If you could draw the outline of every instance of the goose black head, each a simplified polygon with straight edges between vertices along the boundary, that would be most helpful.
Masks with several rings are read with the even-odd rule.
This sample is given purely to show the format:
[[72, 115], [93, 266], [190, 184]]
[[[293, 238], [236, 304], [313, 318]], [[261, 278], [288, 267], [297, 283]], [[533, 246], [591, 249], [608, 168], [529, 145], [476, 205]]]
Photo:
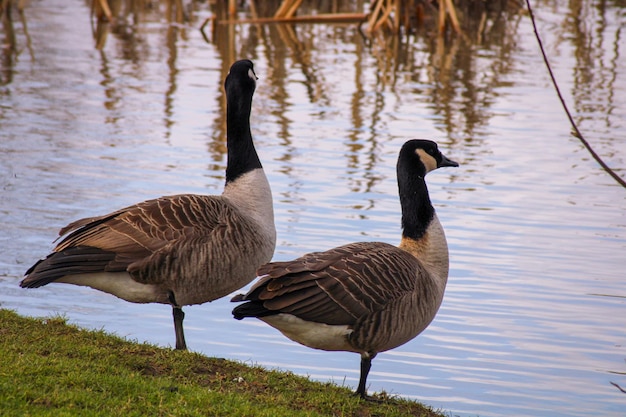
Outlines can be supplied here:
[[255, 91], [257, 77], [254, 71], [254, 66], [251, 60], [245, 59], [237, 61], [231, 65], [230, 69], [224, 84], [226, 91], [230, 91], [233, 88], [241, 88], [250, 91]]
[[419, 166], [421, 172], [418, 174], [422, 177], [427, 173], [441, 167], [459, 167], [458, 163], [448, 158], [440, 152], [436, 143], [432, 141], [423, 139], [413, 139], [406, 142], [401, 149], [398, 163], [398, 167], [403, 166]]

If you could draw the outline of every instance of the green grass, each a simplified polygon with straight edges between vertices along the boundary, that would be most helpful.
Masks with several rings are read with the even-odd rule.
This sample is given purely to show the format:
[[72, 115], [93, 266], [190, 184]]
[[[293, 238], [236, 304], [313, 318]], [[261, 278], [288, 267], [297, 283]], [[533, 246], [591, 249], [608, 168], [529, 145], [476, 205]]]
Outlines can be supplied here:
[[355, 398], [349, 389], [329, 383], [319, 383], [287, 372], [271, 371], [227, 360], [207, 357], [197, 353], [177, 351], [128, 341], [101, 331], [87, 331], [67, 324], [64, 318], [35, 319], [22, 317], [11, 311], [0, 308], [0, 416], [206, 416], [359, 416], [413, 416], [440, 417], [444, 415], [415, 402], [381, 396], [382, 402], [376, 403]]

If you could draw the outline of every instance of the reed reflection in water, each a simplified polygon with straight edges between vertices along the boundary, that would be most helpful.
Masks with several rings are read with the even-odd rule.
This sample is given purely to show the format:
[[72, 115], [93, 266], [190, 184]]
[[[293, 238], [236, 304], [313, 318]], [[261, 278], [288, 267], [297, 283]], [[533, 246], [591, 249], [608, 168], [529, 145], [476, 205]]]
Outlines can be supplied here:
[[[377, 240], [397, 244], [400, 230], [394, 163], [400, 146], [409, 137], [435, 138], [447, 155], [462, 163], [459, 169], [430, 174], [427, 183], [450, 243], [451, 273], [444, 304], [430, 328], [414, 341], [377, 357], [370, 376], [370, 391], [382, 390], [417, 399], [454, 415], [483, 416], [623, 415], [626, 399], [609, 381], [626, 384], [623, 272], [626, 243], [626, 197], [574, 138], [544, 69], [527, 16], [508, 8], [487, 13], [484, 19], [465, 19], [466, 36], [433, 37], [428, 27], [404, 38], [363, 38], [353, 25], [218, 25], [208, 45], [197, 29], [207, 17], [225, 13], [220, 4], [186, 3], [183, 16], [165, 2], [151, 2], [153, 9], [131, 9], [125, 1], [113, 12], [122, 17], [105, 27], [105, 42], [92, 39], [88, 2], [50, 0], [25, 7], [22, 21], [15, 10], [12, 26], [16, 49], [2, 49], [0, 100], [1, 239], [0, 306], [31, 315], [66, 314], [70, 322], [168, 346], [171, 342], [171, 318], [168, 306], [134, 305], [88, 289], [58, 285], [25, 292], [17, 284], [26, 267], [48, 251], [58, 229], [76, 218], [94, 215], [155, 196], [187, 192], [215, 193], [222, 189], [225, 151], [224, 99], [221, 84], [233, 59], [253, 58], [260, 78], [253, 106], [253, 134], [273, 188], [279, 241], [275, 259], [282, 260], [352, 241]], [[565, 4], [546, 0], [535, 5], [535, 14], [560, 85], [580, 127], [606, 162], [624, 176], [626, 103], [623, 30], [625, 10], [616, 3], [582, 1]], [[229, 314], [232, 306], [227, 299], [189, 309], [187, 329], [189, 347], [207, 354], [253, 362], [354, 386], [358, 380], [357, 355], [314, 351], [294, 344], [260, 322], [234, 322]], [[275, 2], [258, 2], [258, 14], [268, 13]]]

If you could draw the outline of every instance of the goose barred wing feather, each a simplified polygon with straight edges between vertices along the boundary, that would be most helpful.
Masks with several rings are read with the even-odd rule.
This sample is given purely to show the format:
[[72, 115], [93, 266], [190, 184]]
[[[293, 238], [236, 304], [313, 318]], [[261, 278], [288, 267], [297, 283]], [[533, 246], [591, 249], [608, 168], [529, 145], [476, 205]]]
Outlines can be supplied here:
[[66, 275], [103, 271], [116, 272], [127, 270], [138, 281], [155, 283], [162, 279], [169, 279], [163, 271], [155, 275], [164, 261], [176, 262], [177, 253], [176, 248], [186, 246], [181, 244], [185, 241], [207, 242], [214, 238], [216, 234], [224, 234], [227, 226], [225, 219], [234, 209], [218, 196], [188, 195], [174, 195], [146, 201], [103, 216], [81, 219], [70, 224], [60, 231], [61, 235], [69, 233], [56, 247], [53, 253], [33, 266], [26, 274], [23, 286], [34, 287], [44, 285]]
[[68, 247], [79, 246], [91, 246], [120, 253], [143, 253], [157, 249], [187, 234], [192, 234], [198, 230], [204, 231], [213, 229], [217, 224], [217, 215], [223, 208], [223, 203], [219, 197], [198, 195], [175, 195], [145, 201], [104, 216], [81, 219], [68, 225], [60, 231], [61, 235], [72, 232], [57, 245], [54, 251], [60, 251]]
[[384, 308], [359, 318], [351, 327], [353, 331], [348, 337], [351, 345], [362, 351], [371, 352], [383, 352], [400, 346], [412, 339], [424, 330], [433, 319], [439, 305], [434, 301], [437, 295], [433, 286], [425, 285], [420, 285], [418, 291], [406, 294], [390, 301]]
[[419, 261], [409, 253], [392, 245], [381, 243], [364, 242], [345, 245], [323, 252], [310, 253], [292, 261], [270, 263], [259, 268], [258, 273], [264, 277], [245, 295], [245, 300], [254, 300], [263, 302], [263, 306], [270, 311], [292, 314], [306, 321], [330, 324], [353, 324], [360, 318], [385, 309], [393, 302], [413, 293], [416, 285], [416, 274], [422, 267]]

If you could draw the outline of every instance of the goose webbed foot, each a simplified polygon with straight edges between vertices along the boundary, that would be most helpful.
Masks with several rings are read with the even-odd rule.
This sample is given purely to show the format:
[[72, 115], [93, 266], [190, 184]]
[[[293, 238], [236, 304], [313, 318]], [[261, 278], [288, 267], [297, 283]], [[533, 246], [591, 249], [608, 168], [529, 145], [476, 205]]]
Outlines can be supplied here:
[[378, 404], [385, 402], [385, 400], [381, 398], [374, 396], [370, 396], [365, 393], [366, 394], [364, 394], [356, 392], [354, 394], [355, 396], [359, 396], [362, 400]]

